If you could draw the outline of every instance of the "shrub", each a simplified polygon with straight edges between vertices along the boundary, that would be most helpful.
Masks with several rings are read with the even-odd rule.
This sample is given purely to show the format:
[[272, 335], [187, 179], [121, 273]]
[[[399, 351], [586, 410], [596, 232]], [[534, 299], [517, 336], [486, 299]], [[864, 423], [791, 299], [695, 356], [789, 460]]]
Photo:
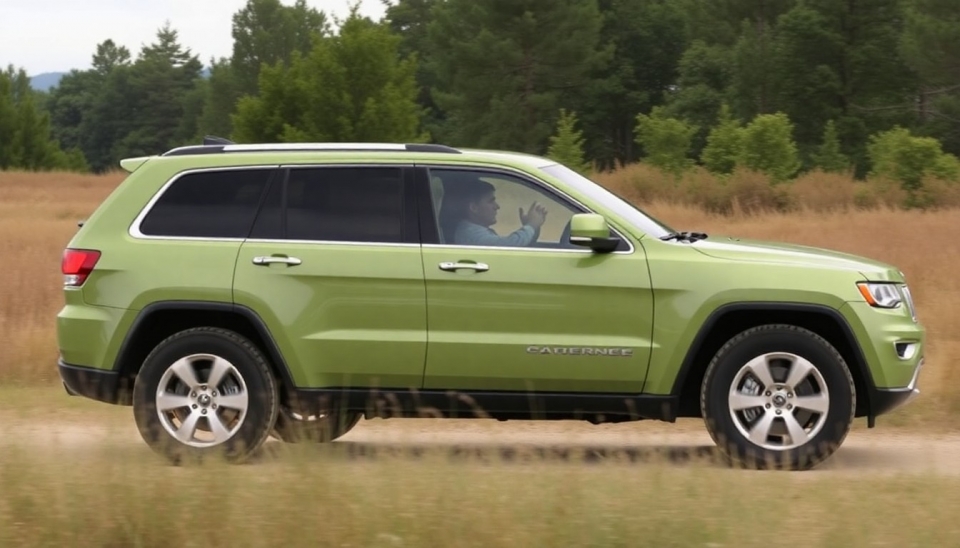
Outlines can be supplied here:
[[747, 169], [760, 172], [769, 176], [774, 184], [788, 179], [795, 174], [800, 167], [797, 148], [792, 136], [793, 125], [785, 113], [759, 115], [744, 128], [738, 163]]
[[636, 142], [642, 146], [646, 154], [645, 161], [678, 177], [684, 171], [693, 165], [693, 161], [687, 157], [694, 136], [699, 129], [679, 119], [669, 117], [664, 114], [662, 107], [654, 107], [649, 116], [643, 114], [637, 115]]
[[911, 193], [921, 188], [925, 178], [929, 177], [955, 181], [960, 177], [960, 163], [957, 158], [942, 151], [940, 143], [934, 138], [913, 136], [907, 129], [897, 126], [892, 129], [871, 136], [868, 146], [868, 153], [871, 163], [871, 176], [890, 178], [899, 182], [903, 189]]
[[711, 129], [707, 137], [707, 143], [701, 154], [701, 162], [711, 172], [719, 174], [731, 174], [735, 168], [741, 147], [743, 130], [739, 122], [731, 117], [728, 105], [722, 104], [717, 125]]

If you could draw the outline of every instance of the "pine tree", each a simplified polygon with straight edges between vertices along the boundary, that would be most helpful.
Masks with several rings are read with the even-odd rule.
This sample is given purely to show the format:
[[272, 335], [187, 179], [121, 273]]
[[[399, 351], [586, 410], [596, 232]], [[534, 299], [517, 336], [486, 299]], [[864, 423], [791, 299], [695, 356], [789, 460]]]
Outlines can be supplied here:
[[433, 98], [446, 117], [445, 130], [438, 139], [453, 145], [503, 149], [534, 153], [543, 151], [547, 146], [557, 111], [570, 103], [593, 83], [593, 71], [609, 61], [610, 51], [601, 45], [602, 17], [595, 0], [445, 0], [432, 9], [433, 20], [428, 27], [431, 66], [438, 83], [433, 87]]
[[724, 103], [721, 107], [717, 125], [710, 130], [707, 139], [707, 144], [701, 155], [701, 161], [709, 171], [719, 174], [731, 174], [736, 166], [741, 147], [743, 129], [738, 120], [732, 118], [729, 106]]
[[551, 138], [547, 156], [584, 175], [588, 175], [591, 170], [590, 163], [584, 159], [582, 132], [575, 128], [577, 121], [576, 114], [572, 112], [568, 113], [565, 109], [561, 109], [556, 132]]
[[825, 127], [822, 143], [811, 157], [811, 159], [815, 165], [824, 171], [829, 172], [841, 173], [846, 171], [851, 167], [849, 159], [841, 150], [841, 145], [837, 131], [833, 120], [829, 120]]

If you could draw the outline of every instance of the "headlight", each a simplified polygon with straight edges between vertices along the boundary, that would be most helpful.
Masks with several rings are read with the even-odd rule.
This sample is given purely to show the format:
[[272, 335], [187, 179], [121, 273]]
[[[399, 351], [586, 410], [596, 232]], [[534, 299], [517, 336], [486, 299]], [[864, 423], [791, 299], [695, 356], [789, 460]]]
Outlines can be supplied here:
[[860, 292], [866, 301], [872, 306], [882, 308], [893, 309], [899, 307], [902, 301], [902, 297], [895, 284], [885, 283], [879, 283], [859, 282], [857, 285]]

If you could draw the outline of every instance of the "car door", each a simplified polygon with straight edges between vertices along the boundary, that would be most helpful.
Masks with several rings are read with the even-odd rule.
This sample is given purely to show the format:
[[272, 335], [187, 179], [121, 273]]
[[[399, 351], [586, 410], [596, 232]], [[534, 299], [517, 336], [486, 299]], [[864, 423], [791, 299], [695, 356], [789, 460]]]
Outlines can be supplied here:
[[426, 349], [425, 291], [414, 200], [407, 195], [415, 190], [407, 180], [411, 169], [403, 166], [289, 166], [268, 194], [248, 238], [240, 248], [234, 280], [234, 303], [253, 309], [269, 325], [299, 388], [420, 388]]
[[[601, 254], [565, 243], [566, 228], [572, 214], [588, 210], [538, 180], [507, 170], [430, 166], [422, 184], [431, 199], [422, 201], [422, 210], [429, 210], [429, 219], [422, 225], [428, 325], [428, 345], [424, 389], [561, 392], [641, 392], [650, 356], [653, 310], [651, 286], [643, 248], [627, 240], [616, 253]], [[529, 215], [535, 201], [546, 209], [546, 221], [535, 231], [537, 242], [526, 246], [531, 230], [521, 227], [521, 216]], [[471, 189], [485, 198], [470, 209]], [[507, 240], [491, 243], [490, 229]], [[461, 226], [464, 216], [473, 218]]]

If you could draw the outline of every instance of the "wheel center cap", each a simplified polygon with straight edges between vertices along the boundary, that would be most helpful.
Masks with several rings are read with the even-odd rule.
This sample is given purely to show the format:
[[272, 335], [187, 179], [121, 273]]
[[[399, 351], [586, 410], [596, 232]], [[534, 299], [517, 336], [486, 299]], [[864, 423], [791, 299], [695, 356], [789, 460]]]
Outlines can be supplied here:
[[786, 402], [786, 398], [783, 394], [777, 393], [779, 394], [774, 395], [772, 399], [772, 403], [777, 407], [782, 407]]
[[204, 394], [203, 394], [198, 397], [198, 402], [201, 406], [206, 407], [210, 405], [212, 399], [210, 395]]

